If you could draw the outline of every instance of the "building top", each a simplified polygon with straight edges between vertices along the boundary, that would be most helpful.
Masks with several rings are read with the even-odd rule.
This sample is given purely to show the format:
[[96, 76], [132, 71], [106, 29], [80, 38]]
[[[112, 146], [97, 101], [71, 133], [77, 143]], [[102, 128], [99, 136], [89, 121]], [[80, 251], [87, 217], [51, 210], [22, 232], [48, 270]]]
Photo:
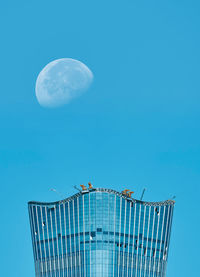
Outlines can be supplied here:
[[156, 202], [151, 202], [138, 200], [133, 198], [127, 193], [122, 192], [118, 192], [112, 189], [100, 188], [95, 188], [91, 187], [88, 189], [84, 186], [83, 190], [69, 197], [62, 200], [57, 201], [53, 202], [45, 202], [31, 201], [27, 203], [30, 205], [34, 204], [39, 205], [43, 205], [47, 206], [50, 205], [54, 205], [62, 203], [71, 201], [76, 198], [84, 194], [86, 194], [92, 192], [106, 192], [112, 194], [114, 194], [118, 196], [128, 200], [128, 201], [136, 203], [140, 203], [146, 206], [159, 206], [174, 205], [176, 201], [172, 200], [168, 200]]

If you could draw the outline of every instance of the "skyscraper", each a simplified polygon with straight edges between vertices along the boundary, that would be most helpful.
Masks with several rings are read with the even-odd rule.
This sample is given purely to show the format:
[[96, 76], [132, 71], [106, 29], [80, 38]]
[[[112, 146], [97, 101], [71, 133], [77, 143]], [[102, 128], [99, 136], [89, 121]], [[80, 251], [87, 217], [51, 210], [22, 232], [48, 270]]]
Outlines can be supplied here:
[[111, 189], [105, 189], [101, 188], [93, 189], [90, 184], [90, 189], [86, 189], [83, 185], [84, 190], [66, 199], [56, 202], [50, 203], [28, 202], [34, 256], [36, 277], [86, 277], [90, 276], [103, 277], [161, 277], [165, 276], [169, 245], [174, 203], [173, 199], [161, 202], [147, 202], [138, 200], [131, 198], [131, 194], [126, 190], [120, 193]]

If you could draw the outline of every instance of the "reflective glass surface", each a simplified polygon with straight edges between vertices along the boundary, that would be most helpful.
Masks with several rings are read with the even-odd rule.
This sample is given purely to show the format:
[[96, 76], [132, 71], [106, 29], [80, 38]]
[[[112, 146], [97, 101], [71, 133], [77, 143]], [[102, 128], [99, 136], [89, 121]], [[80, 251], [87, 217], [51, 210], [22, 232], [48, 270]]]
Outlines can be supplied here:
[[112, 190], [98, 189], [83, 193], [79, 193], [65, 200], [54, 203], [46, 203], [29, 202], [29, 210], [35, 265], [36, 277], [82, 277], [93, 276], [102, 277], [106, 276], [131, 277], [160, 277], [165, 276], [167, 259], [174, 202], [170, 201], [154, 203], [150, 203], [134, 200]]

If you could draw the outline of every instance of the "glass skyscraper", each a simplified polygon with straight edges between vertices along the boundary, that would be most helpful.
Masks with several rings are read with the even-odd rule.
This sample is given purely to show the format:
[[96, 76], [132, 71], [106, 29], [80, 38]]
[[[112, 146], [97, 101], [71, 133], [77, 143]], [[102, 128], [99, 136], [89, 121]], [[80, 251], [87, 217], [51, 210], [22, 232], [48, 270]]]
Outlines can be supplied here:
[[120, 193], [111, 189], [93, 188], [87, 189], [83, 188], [80, 192], [66, 199], [56, 202], [50, 203], [28, 202], [34, 256], [36, 277], [115, 277], [162, 277], [166, 275], [166, 268], [169, 246], [171, 228], [174, 204], [174, 200], [169, 200], [161, 202], [147, 202], [138, 200], [131, 198], [131, 194], [126, 191]]

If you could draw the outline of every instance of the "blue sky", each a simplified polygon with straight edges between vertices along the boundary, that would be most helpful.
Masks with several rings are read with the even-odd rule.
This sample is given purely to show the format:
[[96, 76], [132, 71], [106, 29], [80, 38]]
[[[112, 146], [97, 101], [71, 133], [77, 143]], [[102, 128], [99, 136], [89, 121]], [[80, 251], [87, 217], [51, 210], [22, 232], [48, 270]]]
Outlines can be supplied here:
[[[200, 48], [200, 1], [171, 0], [167, 1], [88, 1], [50, 1], [4, 1], [0, 10], [1, 41], [0, 92], [0, 179], [1, 213], [1, 276], [34, 277], [34, 268], [27, 207], [28, 200], [54, 201], [58, 199], [57, 195], [49, 190], [53, 187], [67, 197], [75, 193], [73, 185], [86, 184], [89, 180], [97, 187], [105, 187], [120, 190], [129, 188], [135, 191], [135, 197], [139, 198], [143, 188], [147, 187], [144, 200], [164, 200], [176, 195], [176, 201], [167, 273], [168, 277], [199, 276], [199, 224], [200, 144], [200, 84], [199, 80]], [[52, 60], [64, 57], [70, 57], [84, 62], [94, 73], [94, 83], [88, 92], [65, 106], [55, 109], [45, 109], [38, 105], [34, 90], [36, 78], [41, 69]]]

